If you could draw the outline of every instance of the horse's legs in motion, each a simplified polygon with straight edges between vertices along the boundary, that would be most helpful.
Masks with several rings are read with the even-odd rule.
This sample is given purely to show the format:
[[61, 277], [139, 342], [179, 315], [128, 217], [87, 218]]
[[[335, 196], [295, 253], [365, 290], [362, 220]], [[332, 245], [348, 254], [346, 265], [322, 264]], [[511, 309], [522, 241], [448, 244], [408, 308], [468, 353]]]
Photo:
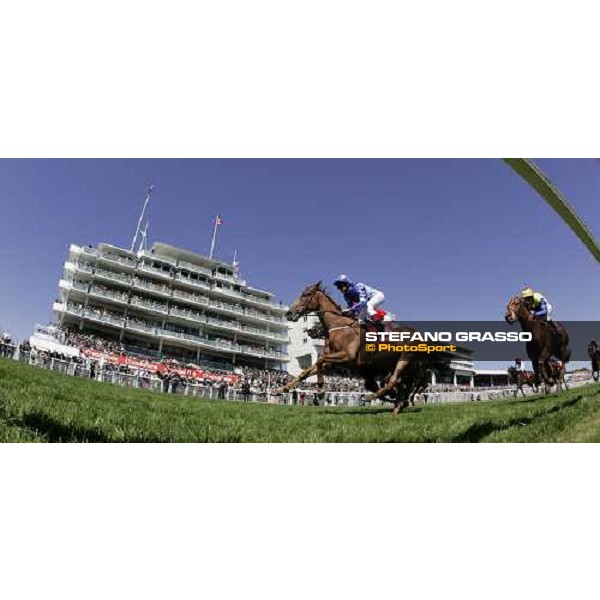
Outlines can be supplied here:
[[410, 357], [408, 358], [400, 358], [397, 363], [395, 368], [393, 372], [387, 381], [370, 399], [372, 400], [388, 394], [395, 386], [404, 369], [407, 367], [410, 362]]
[[304, 380], [318, 372], [317, 362], [315, 364], [308, 368], [303, 371], [290, 382], [282, 388], [283, 392], [288, 392], [292, 389], [299, 383]]
[[324, 388], [324, 378], [323, 371], [328, 367], [328, 363], [320, 364], [318, 362], [314, 364], [317, 368], [317, 387], [318, 389], [317, 394], [317, 398], [319, 402], [323, 401], [325, 393]]

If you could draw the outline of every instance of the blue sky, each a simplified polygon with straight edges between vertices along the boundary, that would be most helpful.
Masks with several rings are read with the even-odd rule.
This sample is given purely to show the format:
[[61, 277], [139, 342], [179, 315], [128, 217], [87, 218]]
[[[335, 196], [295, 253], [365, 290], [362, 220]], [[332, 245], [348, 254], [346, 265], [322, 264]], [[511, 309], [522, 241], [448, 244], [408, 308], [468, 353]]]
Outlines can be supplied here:
[[[19, 339], [29, 336], [35, 322], [48, 323], [68, 245], [107, 242], [128, 247], [134, 231], [148, 180], [156, 184], [150, 210], [149, 241], [161, 241], [208, 254], [214, 215], [219, 212], [224, 219], [216, 255], [230, 261], [236, 248], [243, 273], [251, 285], [270, 290], [289, 303], [306, 284], [322, 279], [329, 283], [340, 271], [385, 291], [387, 307], [404, 320], [491, 320], [502, 318], [507, 299], [527, 283], [544, 292], [555, 306], [558, 320], [600, 320], [600, 279], [597, 264], [579, 240], [529, 187], [499, 159], [331, 160], [242, 159], [238, 160], [114, 160], [0, 160], [0, 203], [3, 227], [0, 242], [3, 292], [0, 296], [0, 325]], [[596, 236], [600, 238], [600, 161], [552, 159], [536, 161], [571, 201]]]

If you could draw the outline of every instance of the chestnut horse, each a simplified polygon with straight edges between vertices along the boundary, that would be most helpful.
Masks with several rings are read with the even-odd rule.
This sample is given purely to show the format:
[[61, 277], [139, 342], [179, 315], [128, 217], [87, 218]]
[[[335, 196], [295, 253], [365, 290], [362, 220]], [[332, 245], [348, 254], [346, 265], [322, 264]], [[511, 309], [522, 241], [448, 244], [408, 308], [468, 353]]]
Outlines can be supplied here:
[[[423, 375], [422, 361], [413, 361], [413, 354], [373, 353], [365, 354], [360, 352], [361, 340], [361, 326], [354, 318], [344, 315], [340, 306], [328, 295], [320, 282], [306, 288], [290, 307], [286, 315], [287, 319], [296, 322], [301, 316], [311, 313], [316, 314], [326, 335], [325, 349], [314, 365], [302, 372], [282, 389], [286, 392], [302, 381], [316, 374], [318, 382], [319, 394], [322, 398], [323, 382], [323, 372], [329, 365], [336, 364], [350, 368], [365, 378], [365, 386], [371, 393], [367, 400], [383, 398], [394, 403], [393, 413], [397, 414], [412, 397], [426, 385]], [[377, 377], [386, 377], [385, 383], [380, 388], [377, 382]], [[395, 331], [415, 331], [409, 327], [398, 327]], [[412, 360], [414, 367], [405, 372]], [[393, 399], [385, 398], [391, 394]]]
[[532, 333], [532, 340], [526, 343], [526, 351], [534, 370], [537, 384], [545, 383], [545, 392], [549, 393], [549, 387], [555, 384], [560, 387], [561, 379], [555, 380], [554, 376], [555, 372], [550, 364], [550, 360], [553, 356], [562, 362], [562, 369], [563, 373], [571, 353], [568, 347], [569, 337], [563, 325], [558, 322], [547, 322], [535, 319], [531, 315], [522, 298], [513, 296], [508, 303], [505, 316], [505, 320], [511, 325], [518, 321], [523, 331]]

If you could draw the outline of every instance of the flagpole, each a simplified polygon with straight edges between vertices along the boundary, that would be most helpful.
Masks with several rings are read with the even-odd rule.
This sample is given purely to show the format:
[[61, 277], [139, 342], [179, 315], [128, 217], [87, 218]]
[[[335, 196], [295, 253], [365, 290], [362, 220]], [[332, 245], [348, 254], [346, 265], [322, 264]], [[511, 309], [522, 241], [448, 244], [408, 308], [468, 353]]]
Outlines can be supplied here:
[[147, 189], [147, 194], [144, 202], [142, 211], [140, 215], [135, 234], [132, 241], [131, 245], [130, 252], [133, 252], [135, 247], [135, 243], [140, 233], [140, 229], [150, 197], [152, 191], [154, 186], [152, 183]]
[[212, 261], [213, 257], [215, 244], [218, 225], [219, 225], [219, 214], [215, 219], [215, 225], [214, 227], [212, 239], [210, 253], [209, 257]]

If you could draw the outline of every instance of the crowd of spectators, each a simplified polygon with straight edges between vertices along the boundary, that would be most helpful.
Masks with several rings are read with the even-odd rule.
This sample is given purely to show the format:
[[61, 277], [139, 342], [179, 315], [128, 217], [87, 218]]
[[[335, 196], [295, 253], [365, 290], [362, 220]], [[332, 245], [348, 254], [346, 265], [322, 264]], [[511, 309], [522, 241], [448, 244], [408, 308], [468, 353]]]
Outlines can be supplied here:
[[60, 325], [56, 328], [61, 332], [61, 340], [63, 344], [75, 347], [81, 350], [89, 349], [109, 353], [115, 353], [119, 354], [124, 353], [124, 348], [122, 343], [118, 341], [105, 338], [89, 333], [80, 332], [76, 329]]
[[12, 358], [15, 350], [15, 347], [12, 342], [11, 334], [7, 332], [3, 332], [0, 336], [0, 357]]

